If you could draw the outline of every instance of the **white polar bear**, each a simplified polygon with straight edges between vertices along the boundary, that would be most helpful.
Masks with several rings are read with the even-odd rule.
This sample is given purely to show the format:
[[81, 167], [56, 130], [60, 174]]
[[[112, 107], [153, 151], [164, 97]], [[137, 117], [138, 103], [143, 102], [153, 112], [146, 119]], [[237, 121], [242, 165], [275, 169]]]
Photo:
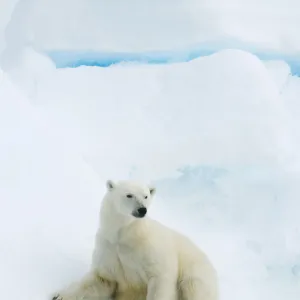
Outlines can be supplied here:
[[102, 299], [131, 300], [218, 300], [218, 286], [217, 273], [206, 255], [199, 249], [185, 236], [147, 217], [147, 212], [156, 189], [137, 182], [129, 181], [114, 182], [109, 180], [107, 184], [107, 192], [102, 202], [100, 213], [100, 226], [96, 235], [95, 247], [93, 255], [91, 269], [82, 280], [53, 297], [52, 300], [85, 300], [89, 299], [98, 300]]

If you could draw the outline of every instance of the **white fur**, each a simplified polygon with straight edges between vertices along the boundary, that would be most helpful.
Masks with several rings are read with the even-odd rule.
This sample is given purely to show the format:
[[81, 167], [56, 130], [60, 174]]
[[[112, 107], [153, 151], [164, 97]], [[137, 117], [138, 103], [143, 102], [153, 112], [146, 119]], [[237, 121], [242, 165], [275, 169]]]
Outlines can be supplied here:
[[[218, 290], [217, 275], [214, 268], [205, 254], [199, 249], [186, 237], [145, 216], [144, 218], [137, 218], [133, 215], [139, 207], [149, 207], [156, 189], [136, 182], [124, 181], [116, 183], [108, 180], [107, 185], [107, 192], [103, 200], [100, 213], [100, 226], [97, 232], [91, 270], [80, 282], [58, 294], [57, 299], [70, 300], [80, 299], [106, 300], [110, 299], [123, 300], [218, 300]], [[130, 199], [126, 196], [130, 194]]]

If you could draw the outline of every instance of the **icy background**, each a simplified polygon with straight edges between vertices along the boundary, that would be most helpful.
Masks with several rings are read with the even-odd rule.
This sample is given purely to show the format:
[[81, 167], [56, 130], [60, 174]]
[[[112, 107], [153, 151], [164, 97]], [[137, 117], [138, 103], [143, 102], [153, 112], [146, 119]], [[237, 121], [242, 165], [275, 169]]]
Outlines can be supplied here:
[[[299, 300], [300, 296], [300, 133], [300, 79], [297, 75], [300, 50], [300, 5], [297, 0], [224, 1], [168, 0], [89, 1], [69, 0], [0, 0], [0, 7], [0, 223], [0, 289], [5, 299], [47, 300], [49, 294], [83, 275], [88, 270], [98, 218], [98, 212], [107, 179], [136, 178], [154, 182], [159, 190], [151, 212], [152, 216], [190, 236], [208, 253], [218, 269], [221, 287], [221, 300]], [[103, 68], [84, 65], [108, 65], [124, 59], [129, 61]], [[66, 65], [83, 65], [78, 68], [62, 68]], [[206, 53], [211, 55], [189, 59]]]

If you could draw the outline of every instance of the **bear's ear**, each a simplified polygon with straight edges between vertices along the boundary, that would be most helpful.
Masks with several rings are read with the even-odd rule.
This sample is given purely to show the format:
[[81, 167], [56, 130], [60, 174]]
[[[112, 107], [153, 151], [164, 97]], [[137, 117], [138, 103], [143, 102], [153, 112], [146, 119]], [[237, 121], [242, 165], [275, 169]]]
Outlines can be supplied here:
[[150, 195], [153, 196], [156, 192], [156, 188], [153, 186], [149, 186]]
[[115, 184], [112, 180], [111, 180], [107, 180], [106, 185], [107, 188], [110, 192], [113, 188], [114, 190]]

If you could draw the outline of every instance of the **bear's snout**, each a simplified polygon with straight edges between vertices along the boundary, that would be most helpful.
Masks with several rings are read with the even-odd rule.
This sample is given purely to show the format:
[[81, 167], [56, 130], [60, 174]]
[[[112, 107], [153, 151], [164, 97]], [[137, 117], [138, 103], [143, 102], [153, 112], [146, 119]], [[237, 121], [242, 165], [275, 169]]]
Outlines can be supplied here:
[[145, 207], [141, 207], [139, 208], [135, 211], [133, 215], [138, 218], [142, 218], [146, 215], [147, 211], [147, 208]]
[[139, 215], [143, 216], [142, 217], [146, 215], [147, 211], [147, 208], [146, 207], [142, 207], [137, 210], [137, 211], [139, 214]]

